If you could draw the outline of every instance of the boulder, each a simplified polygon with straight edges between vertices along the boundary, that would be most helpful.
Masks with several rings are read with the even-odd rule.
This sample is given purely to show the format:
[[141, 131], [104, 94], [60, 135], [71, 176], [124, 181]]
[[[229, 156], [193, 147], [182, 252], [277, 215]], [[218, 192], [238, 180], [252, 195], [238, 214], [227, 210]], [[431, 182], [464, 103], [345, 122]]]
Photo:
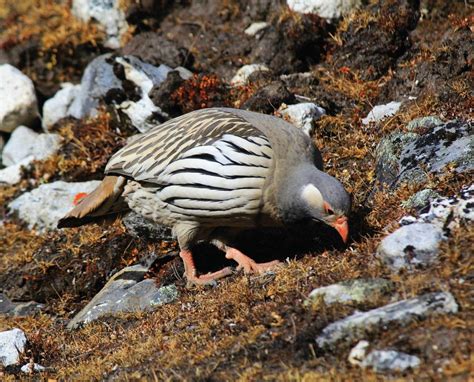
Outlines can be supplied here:
[[0, 65], [0, 121], [0, 131], [7, 132], [11, 132], [20, 125], [25, 125], [30, 126], [38, 116], [37, 100], [33, 83], [30, 79], [19, 70], [8, 64]]
[[68, 324], [68, 329], [75, 329], [98, 319], [120, 313], [149, 311], [155, 309], [159, 306], [174, 301], [178, 296], [178, 292], [175, 285], [171, 285], [158, 287], [154, 279], [143, 279], [149, 268], [142, 265], [135, 265], [123, 269], [114, 275], [103, 288]]
[[24, 351], [27, 340], [25, 334], [21, 329], [16, 328], [11, 330], [0, 332], [0, 365], [4, 366], [4, 367], [17, 364], [20, 360], [20, 356]]
[[316, 343], [320, 348], [335, 350], [340, 343], [351, 343], [361, 339], [368, 335], [381, 330], [387, 330], [390, 326], [405, 325], [415, 320], [422, 319], [439, 314], [456, 313], [458, 310], [458, 306], [453, 296], [448, 292], [434, 292], [417, 297], [393, 303], [365, 312], [356, 312], [347, 317], [329, 324], [316, 339]]
[[17, 214], [19, 218], [28, 223], [28, 227], [40, 231], [51, 229], [55, 229], [58, 221], [61, 218], [74, 207], [74, 199], [78, 193], [91, 193], [100, 183], [100, 181], [91, 181], [85, 182], [69, 183], [62, 181], [55, 182], [41, 185], [37, 188], [29, 192], [24, 193], [17, 198], [10, 202], [8, 206], [11, 212]]
[[90, 21], [92, 19], [98, 22], [103, 28], [106, 34], [107, 39], [104, 45], [109, 48], [114, 49], [120, 48], [122, 44], [122, 39], [124, 35], [128, 30], [125, 14], [121, 7], [121, 0], [73, 0], [72, 9], [74, 15], [80, 19], [86, 22]]

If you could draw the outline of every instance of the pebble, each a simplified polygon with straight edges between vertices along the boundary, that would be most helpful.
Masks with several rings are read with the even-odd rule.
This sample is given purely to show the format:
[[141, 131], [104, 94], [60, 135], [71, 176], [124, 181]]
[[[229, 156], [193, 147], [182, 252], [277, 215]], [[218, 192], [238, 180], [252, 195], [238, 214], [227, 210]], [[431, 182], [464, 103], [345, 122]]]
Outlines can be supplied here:
[[249, 77], [254, 73], [260, 71], [269, 71], [269, 69], [266, 65], [262, 64], [252, 64], [248, 65], [245, 65], [240, 68], [233, 77], [230, 82], [232, 86], [242, 86], [246, 84], [247, 84]]
[[278, 111], [281, 116], [286, 120], [302, 130], [309, 136], [311, 136], [313, 132], [314, 128], [314, 121], [318, 119], [322, 116], [326, 114], [325, 109], [313, 103], [308, 102], [291, 105], [286, 105]]
[[370, 111], [366, 117], [362, 119], [362, 124], [367, 125], [373, 122], [378, 122], [384, 119], [397, 113], [401, 106], [401, 102], [392, 101], [390, 103], [382, 105], [377, 105]]

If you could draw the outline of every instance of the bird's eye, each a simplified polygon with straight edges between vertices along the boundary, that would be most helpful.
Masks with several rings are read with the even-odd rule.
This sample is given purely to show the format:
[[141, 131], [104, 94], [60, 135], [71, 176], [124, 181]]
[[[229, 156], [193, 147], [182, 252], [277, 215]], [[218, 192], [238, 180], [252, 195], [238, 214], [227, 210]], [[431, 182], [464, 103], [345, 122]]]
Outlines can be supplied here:
[[329, 215], [334, 215], [334, 212], [327, 202], [324, 202], [324, 206], [325, 212]]

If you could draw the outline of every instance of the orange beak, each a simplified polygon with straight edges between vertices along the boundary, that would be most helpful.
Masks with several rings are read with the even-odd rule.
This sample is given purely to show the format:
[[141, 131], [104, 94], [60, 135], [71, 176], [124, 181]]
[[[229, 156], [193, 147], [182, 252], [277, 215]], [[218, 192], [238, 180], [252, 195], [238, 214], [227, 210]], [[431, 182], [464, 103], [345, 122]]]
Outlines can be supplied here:
[[342, 216], [337, 219], [335, 223], [331, 225], [337, 230], [341, 237], [344, 243], [346, 243], [348, 238], [349, 230], [347, 219], [345, 216]]

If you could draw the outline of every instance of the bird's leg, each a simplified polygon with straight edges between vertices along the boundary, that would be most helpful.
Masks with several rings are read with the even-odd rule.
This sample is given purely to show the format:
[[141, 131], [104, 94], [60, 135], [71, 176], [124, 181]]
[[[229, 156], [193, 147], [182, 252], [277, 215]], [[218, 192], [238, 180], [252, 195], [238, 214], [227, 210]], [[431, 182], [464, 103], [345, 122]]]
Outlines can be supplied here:
[[188, 249], [184, 250], [182, 249], [180, 252], [180, 256], [183, 261], [185, 269], [185, 275], [187, 280], [189, 284], [198, 285], [211, 285], [215, 284], [215, 280], [228, 276], [232, 274], [231, 268], [227, 267], [223, 269], [216, 272], [210, 273], [203, 275], [197, 275], [197, 271], [191, 250]]
[[261, 274], [266, 272], [280, 265], [280, 261], [276, 260], [270, 262], [262, 263], [257, 263], [249, 257], [245, 255], [237, 249], [226, 246], [226, 258], [236, 261], [238, 264], [237, 270], [243, 269], [246, 274], [251, 273], [256, 273]]

